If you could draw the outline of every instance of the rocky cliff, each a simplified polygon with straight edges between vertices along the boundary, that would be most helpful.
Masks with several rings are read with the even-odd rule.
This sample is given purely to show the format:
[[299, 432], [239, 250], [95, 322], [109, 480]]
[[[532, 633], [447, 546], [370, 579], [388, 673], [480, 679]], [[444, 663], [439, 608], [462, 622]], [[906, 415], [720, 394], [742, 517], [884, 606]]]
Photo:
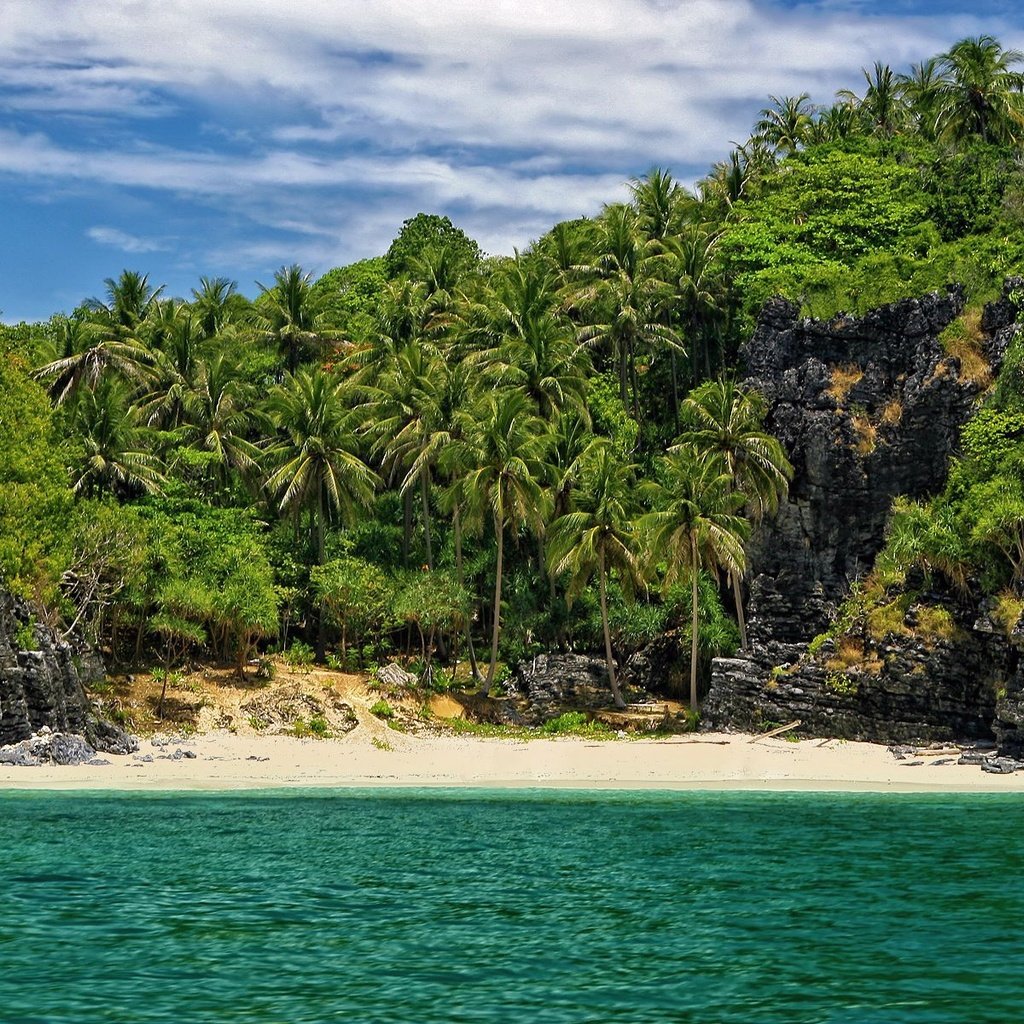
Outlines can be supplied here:
[[0, 746], [20, 743], [43, 731], [82, 736], [95, 751], [126, 753], [138, 748], [136, 742], [117, 727], [93, 714], [85, 692], [85, 685], [103, 678], [104, 672], [100, 658], [84, 644], [73, 644], [61, 639], [54, 631], [36, 622], [26, 603], [0, 589]]
[[[769, 723], [800, 719], [809, 733], [886, 741], [990, 737], [998, 695], [1016, 669], [1016, 655], [1003, 636], [975, 628], [979, 605], [968, 596], [932, 595], [920, 604], [903, 597], [892, 629], [878, 638], [854, 633], [838, 646], [831, 641], [809, 655], [808, 642], [828, 628], [852, 584], [869, 570], [883, 544], [887, 516], [894, 496], [924, 497], [942, 489], [964, 425], [990, 372], [996, 371], [1013, 333], [1016, 311], [1007, 296], [1016, 282], [982, 316], [971, 362], [946, 353], [939, 336], [964, 310], [959, 288], [882, 307], [864, 316], [823, 322], [801, 318], [795, 306], [780, 299], [768, 305], [744, 354], [751, 385], [769, 400], [768, 428], [780, 438], [796, 471], [787, 502], [752, 540], [747, 579], [751, 650], [741, 657], [715, 660], [704, 716], [705, 727], [758, 729]], [[1024, 681], [1020, 706], [1024, 724]]]

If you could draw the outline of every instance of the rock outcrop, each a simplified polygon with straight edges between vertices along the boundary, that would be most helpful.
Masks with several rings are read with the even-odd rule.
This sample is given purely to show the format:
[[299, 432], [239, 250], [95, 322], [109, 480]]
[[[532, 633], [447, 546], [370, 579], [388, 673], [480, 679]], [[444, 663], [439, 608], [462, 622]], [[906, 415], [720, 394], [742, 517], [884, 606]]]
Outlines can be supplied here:
[[[138, 748], [136, 741], [114, 725], [92, 713], [84, 686], [104, 678], [104, 670], [98, 655], [83, 644], [74, 644], [61, 639], [54, 631], [36, 622], [27, 604], [0, 589], [0, 746], [13, 745], [36, 739], [49, 733], [82, 738], [93, 752], [128, 753]], [[41, 757], [43, 749], [53, 750], [52, 737], [30, 756]], [[56, 743], [59, 752], [67, 745], [63, 739]], [[44, 759], [55, 760], [47, 753]]]
[[[961, 290], [954, 289], [882, 307], [860, 318], [840, 318], [826, 322], [800, 318], [797, 307], [780, 299], [768, 304], [744, 353], [749, 385], [768, 399], [767, 427], [780, 439], [794, 467], [794, 481], [778, 516], [761, 526], [751, 543], [747, 576], [750, 649], [746, 656], [715, 660], [703, 718], [704, 728], [756, 729], [800, 718], [806, 733], [893, 742], [991, 737], [1001, 684], [1016, 672], [1016, 656], [1004, 638], [974, 628], [978, 603], [946, 595], [935, 596], [953, 633], [939, 636], [915, 628], [915, 607], [905, 608], [907, 620], [877, 639], [852, 637], [843, 651], [827, 646], [809, 657], [808, 643], [831, 625], [853, 582], [869, 571], [884, 542], [884, 526], [895, 496], [926, 497], [942, 489], [961, 429], [973, 410], [980, 388], [956, 358], [945, 354], [939, 336], [964, 310]], [[995, 373], [1015, 330], [1016, 311], [1008, 293], [1022, 282], [1010, 281], [1002, 300], [984, 310], [980, 354]], [[1024, 684], [1022, 680], [1019, 722], [1024, 750]]]

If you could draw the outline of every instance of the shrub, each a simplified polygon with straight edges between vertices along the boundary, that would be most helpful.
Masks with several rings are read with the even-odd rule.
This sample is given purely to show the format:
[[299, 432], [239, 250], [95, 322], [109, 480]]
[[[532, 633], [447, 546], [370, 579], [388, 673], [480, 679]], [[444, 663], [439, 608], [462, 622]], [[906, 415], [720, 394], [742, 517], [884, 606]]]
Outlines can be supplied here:
[[301, 641], [294, 641], [284, 655], [284, 658], [288, 665], [294, 668], [307, 667], [313, 664], [315, 656], [311, 646]]
[[395, 714], [394, 710], [386, 700], [381, 699], [375, 702], [370, 709], [371, 714], [383, 720], [389, 720], [393, 719]]
[[612, 731], [604, 723], [590, 719], [585, 713], [577, 711], [566, 712], [547, 722], [542, 726], [540, 731], [547, 735], [608, 735]]

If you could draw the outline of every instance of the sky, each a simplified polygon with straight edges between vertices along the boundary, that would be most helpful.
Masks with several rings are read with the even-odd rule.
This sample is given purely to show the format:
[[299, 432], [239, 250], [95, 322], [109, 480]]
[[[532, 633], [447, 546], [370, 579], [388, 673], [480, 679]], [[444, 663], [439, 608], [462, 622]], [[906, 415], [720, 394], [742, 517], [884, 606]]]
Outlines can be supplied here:
[[187, 298], [201, 276], [228, 276], [250, 297], [282, 266], [297, 263], [313, 274], [385, 251], [405, 220], [420, 211], [446, 214], [493, 255], [522, 247], [561, 219], [598, 213], [604, 203], [625, 199], [629, 180], [660, 166], [690, 184], [747, 135], [769, 95], [808, 93], [826, 103], [838, 88], [862, 89], [860, 69], [880, 59], [902, 69], [966, 36], [987, 33], [1024, 50], [1024, 14], [1014, 0], [365, 0], [0, 0], [0, 318], [7, 322], [44, 319], [104, 292], [104, 280], [127, 268], [145, 272], [169, 294]]

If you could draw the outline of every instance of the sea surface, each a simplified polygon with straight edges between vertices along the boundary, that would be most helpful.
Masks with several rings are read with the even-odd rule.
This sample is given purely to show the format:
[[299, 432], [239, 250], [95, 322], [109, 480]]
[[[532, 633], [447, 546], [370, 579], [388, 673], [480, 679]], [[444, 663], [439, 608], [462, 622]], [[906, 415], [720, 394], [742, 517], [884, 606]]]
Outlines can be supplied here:
[[1024, 799], [1013, 794], [927, 795], [410, 790], [205, 794], [0, 793], [0, 1019], [5, 1024], [272, 1022], [703, 1022], [1006, 1024], [1024, 1019]]

